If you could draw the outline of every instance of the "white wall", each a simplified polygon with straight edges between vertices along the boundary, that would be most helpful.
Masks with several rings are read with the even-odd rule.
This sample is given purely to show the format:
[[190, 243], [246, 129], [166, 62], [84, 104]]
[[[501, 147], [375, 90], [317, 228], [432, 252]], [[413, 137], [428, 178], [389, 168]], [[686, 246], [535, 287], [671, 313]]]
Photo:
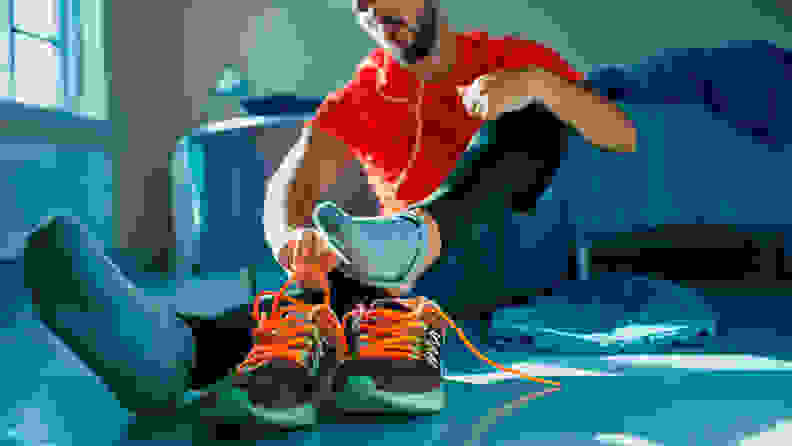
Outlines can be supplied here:
[[148, 263], [155, 257], [165, 259], [166, 249], [174, 245], [176, 239], [169, 230], [168, 153], [173, 150], [178, 140], [193, 125], [190, 121], [190, 102], [183, 92], [184, 74], [184, 45], [183, 24], [184, 10], [187, 0], [173, 0], [151, 4], [136, 2], [102, 0], [103, 44], [108, 88], [108, 117], [112, 121], [114, 141], [110, 147], [113, 155], [115, 246], [138, 254], [141, 262]]
[[183, 20], [184, 44], [183, 60], [184, 78], [183, 86], [180, 90], [190, 100], [192, 113], [190, 118], [194, 124], [207, 121], [201, 112], [207, 112], [208, 93], [225, 64], [234, 64], [247, 71], [249, 53], [256, 43], [255, 29], [258, 22], [267, 20], [273, 13], [266, 0], [191, 0], [185, 8]]

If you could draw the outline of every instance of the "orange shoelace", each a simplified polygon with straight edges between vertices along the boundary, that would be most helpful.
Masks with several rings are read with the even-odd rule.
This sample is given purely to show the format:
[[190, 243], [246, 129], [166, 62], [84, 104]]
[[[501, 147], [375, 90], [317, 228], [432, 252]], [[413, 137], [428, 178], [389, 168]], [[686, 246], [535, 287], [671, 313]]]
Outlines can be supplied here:
[[[284, 359], [292, 361], [301, 367], [305, 367], [305, 360], [314, 340], [318, 335], [319, 327], [315, 322], [316, 316], [328, 318], [318, 322], [324, 326], [331, 325], [336, 331], [335, 341], [342, 344], [336, 346], [338, 359], [342, 359], [347, 349], [343, 328], [330, 307], [330, 291], [326, 286], [324, 304], [308, 304], [286, 295], [285, 290], [294, 282], [293, 278], [288, 280], [278, 292], [264, 291], [255, 296], [251, 317], [259, 323], [253, 330], [254, 345], [244, 362], [237, 366], [236, 370], [239, 375], [246, 369], [249, 371], [266, 364], [272, 359]], [[268, 318], [263, 316], [260, 311], [261, 297], [274, 296], [271, 313]], [[293, 305], [279, 308], [281, 299], [290, 301]], [[283, 313], [292, 313], [284, 317]], [[305, 319], [299, 317], [307, 315]]]
[[[246, 360], [236, 368], [239, 374], [246, 367], [257, 368], [273, 357], [290, 359], [304, 366], [306, 338], [318, 328], [313, 324], [314, 316], [319, 312], [332, 318], [323, 322], [332, 324], [336, 329], [337, 354], [339, 360], [346, 359], [348, 350], [343, 327], [330, 309], [330, 292], [326, 284], [324, 288], [325, 296], [323, 304], [315, 305], [306, 304], [285, 294], [285, 291], [295, 280], [291, 277], [278, 292], [264, 291], [255, 296], [252, 316], [259, 324], [253, 331], [256, 341]], [[415, 350], [415, 329], [423, 326], [424, 316], [438, 315], [452, 327], [469, 350], [479, 359], [504, 372], [514, 374], [523, 379], [554, 386], [560, 391], [560, 383], [527, 375], [517, 370], [505, 367], [487, 358], [476, 349], [451, 319], [433, 303], [420, 298], [416, 309], [409, 312], [381, 309], [368, 310], [364, 315], [368, 319], [380, 317], [392, 323], [390, 327], [379, 327], [375, 324], [365, 324], [366, 334], [361, 340], [366, 340], [368, 344], [359, 354], [363, 357], [381, 357], [393, 359], [420, 359]], [[267, 295], [274, 296], [272, 311], [268, 319], [260, 316], [260, 298]], [[283, 322], [299, 322], [293, 314], [281, 319], [281, 314], [292, 311], [310, 315], [305, 324], [290, 327]], [[291, 302], [295, 305], [279, 309], [281, 298]], [[343, 316], [343, 324], [351, 316], [359, 313], [353, 312]]]
[[[344, 315], [342, 323], [345, 327], [348, 318], [355, 316], [360, 317], [360, 342], [366, 342], [366, 346], [360, 346], [358, 353], [360, 358], [404, 359], [421, 359], [417, 347], [424, 333], [425, 325], [420, 318], [410, 318], [402, 311], [378, 308], [374, 309], [367, 309], [361, 304], [356, 310]], [[386, 321], [386, 324], [378, 324], [374, 322]]]

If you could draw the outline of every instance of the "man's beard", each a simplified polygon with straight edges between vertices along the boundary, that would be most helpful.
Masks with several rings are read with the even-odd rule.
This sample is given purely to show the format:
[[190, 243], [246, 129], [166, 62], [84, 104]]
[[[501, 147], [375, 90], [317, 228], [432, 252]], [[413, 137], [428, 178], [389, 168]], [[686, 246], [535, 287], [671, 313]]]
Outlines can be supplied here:
[[393, 57], [402, 65], [410, 65], [415, 64], [432, 55], [437, 51], [439, 32], [439, 16], [437, 7], [432, 0], [427, 0], [424, 14], [418, 17], [415, 25], [409, 25], [409, 30], [415, 33], [415, 40], [405, 48], [401, 48], [388, 41], [385, 37], [384, 26], [378, 24], [371, 9], [357, 14], [359, 24], [380, 46], [390, 51]]

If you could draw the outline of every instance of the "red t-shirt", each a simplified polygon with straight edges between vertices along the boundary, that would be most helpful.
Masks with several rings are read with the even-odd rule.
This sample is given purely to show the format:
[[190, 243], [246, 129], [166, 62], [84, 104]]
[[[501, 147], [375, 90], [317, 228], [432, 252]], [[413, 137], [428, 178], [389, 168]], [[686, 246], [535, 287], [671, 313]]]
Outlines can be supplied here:
[[[396, 198], [411, 204], [424, 199], [442, 184], [484, 121], [469, 116], [455, 87], [470, 84], [479, 76], [501, 70], [519, 69], [534, 65], [573, 81], [581, 80], [583, 76], [572, 68], [557, 52], [538, 43], [509, 37], [491, 38], [483, 32], [457, 34], [457, 59], [452, 72], [440, 82], [425, 82], [420, 112], [422, 123], [421, 148], [398, 191]], [[358, 66], [355, 77], [343, 88], [328, 95], [315, 116], [307, 125], [317, 125], [324, 131], [338, 138], [349, 146], [351, 155], [360, 160], [371, 182], [395, 183], [407, 165], [414, 147], [417, 131], [415, 108], [418, 104], [419, 81], [417, 77], [402, 67], [386, 50], [380, 48], [375, 50]], [[400, 103], [388, 100], [383, 95], [398, 99]]]

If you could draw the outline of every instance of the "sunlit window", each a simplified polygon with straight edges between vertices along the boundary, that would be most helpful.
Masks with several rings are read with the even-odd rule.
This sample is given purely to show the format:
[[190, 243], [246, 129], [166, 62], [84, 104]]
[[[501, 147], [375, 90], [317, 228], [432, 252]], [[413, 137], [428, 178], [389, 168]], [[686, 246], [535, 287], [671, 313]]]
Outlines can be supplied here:
[[0, 6], [5, 9], [0, 15], [4, 19], [6, 32], [3, 33], [4, 40], [0, 54], [0, 67], [5, 68], [0, 70], [0, 95], [14, 98], [19, 102], [49, 107], [63, 105], [63, 68], [66, 45], [63, 39], [63, 24], [59, 23], [59, 17], [65, 2], [73, 0], [0, 0]]

